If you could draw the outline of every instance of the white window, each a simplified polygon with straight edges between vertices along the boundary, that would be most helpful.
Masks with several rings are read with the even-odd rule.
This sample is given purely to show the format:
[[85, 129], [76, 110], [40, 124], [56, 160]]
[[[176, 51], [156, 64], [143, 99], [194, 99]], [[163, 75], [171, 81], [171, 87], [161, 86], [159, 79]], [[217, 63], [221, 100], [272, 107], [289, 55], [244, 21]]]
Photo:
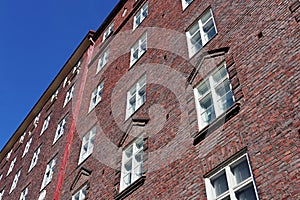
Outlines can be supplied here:
[[147, 46], [147, 35], [145, 32], [131, 48], [131, 52], [130, 65], [131, 66], [146, 52]]
[[114, 29], [114, 23], [112, 23], [106, 30], [104, 33], [103, 37], [103, 41], [105, 41], [110, 35], [113, 31]]
[[229, 79], [228, 73], [224, 63], [222, 66], [212, 73], [203, 81], [202, 81], [198, 87], [194, 89], [198, 119], [199, 130], [205, 127], [213, 121], [217, 117], [224, 113], [228, 108], [234, 104], [234, 98], [231, 85]]
[[143, 6], [137, 13], [134, 17], [133, 28], [134, 31], [143, 21], [148, 15], [148, 2], [146, 2]]
[[28, 153], [32, 140], [32, 139], [31, 137], [29, 141], [27, 141], [22, 157], [22, 158]]
[[255, 200], [259, 199], [257, 193], [249, 161], [247, 154], [243, 155], [243, 156], [226, 166], [210, 177], [205, 179], [206, 191], [208, 200]]
[[84, 185], [81, 189], [72, 196], [72, 200], [84, 200], [86, 199], [87, 189], [87, 185]]
[[3, 189], [0, 193], [0, 200], [2, 200], [2, 199], [4, 195], [5, 190]]
[[137, 109], [143, 105], [146, 100], [146, 76], [144, 76], [136, 83], [135, 83], [127, 93], [127, 104], [126, 115], [126, 119], [132, 115]]
[[212, 11], [213, 10], [209, 9], [208, 10], [204, 12], [200, 19], [194, 24], [192, 26], [186, 33], [187, 37], [188, 47], [189, 53], [189, 57], [191, 57], [196, 53], [209, 41], [217, 34], [217, 31]]
[[184, 11], [185, 9], [193, 0], [182, 0], [182, 5]]
[[47, 165], [43, 180], [41, 188], [42, 189], [51, 182], [53, 173], [54, 173], [54, 169], [56, 162], [56, 158], [53, 158]]
[[75, 86], [74, 84], [67, 92], [66, 95], [63, 107], [65, 107], [68, 102], [72, 99]]
[[82, 145], [79, 160], [79, 164], [83, 161], [90, 155], [91, 155], [93, 151], [95, 138], [96, 132], [96, 127], [94, 127], [83, 137], [82, 141]]
[[13, 182], [9, 193], [10, 193], [16, 188], [18, 181], [19, 178], [21, 173], [21, 170], [19, 170], [15, 176]]
[[24, 132], [20, 138], [19, 142], [21, 145], [24, 141], [26, 134], [26, 132]]
[[102, 97], [103, 89], [104, 85], [104, 81], [102, 81], [93, 92], [91, 96], [91, 98], [89, 110], [90, 111], [101, 101]]
[[74, 66], [72, 73], [75, 74], [75, 73], [78, 74], [80, 69], [81, 63], [81, 61], [77, 61], [79, 62]]
[[56, 132], [54, 139], [53, 144], [63, 135], [65, 129], [67, 117], [64, 117], [64, 119], [60, 121], [57, 127]]
[[48, 118], [45, 118], [42, 128], [40, 135], [44, 133], [47, 128], [48, 128], [51, 117], [51, 114], [50, 114], [46, 117]]
[[108, 63], [109, 51], [111, 50], [107, 49], [100, 55], [100, 57], [98, 62], [97, 73]]
[[58, 88], [53, 94], [51, 97], [50, 101], [53, 102], [57, 99], [58, 93], [58, 91], [59, 93]]
[[122, 160], [121, 178], [120, 185], [120, 191], [124, 190], [124, 189], [130, 185], [135, 181], [142, 176], [143, 158], [143, 147], [144, 141], [143, 143], [143, 138], [139, 138], [135, 141], [123, 151]]
[[0, 182], [2, 180], [3, 176], [3, 174], [1, 174], [0, 177]]
[[20, 199], [21, 200], [26, 200], [26, 197], [28, 193], [28, 187], [27, 187], [21, 192]]
[[[39, 113], [35, 118], [33, 123], [34, 127], [38, 127], [36, 126], [38, 125], [41, 113]], [[29, 135], [30, 135], [30, 134], [29, 133]]]
[[46, 190], [43, 190], [40, 194], [38, 200], [44, 200], [46, 197]]
[[17, 158], [16, 156], [14, 159], [15, 160], [12, 160], [9, 168], [6, 176], [8, 176], [12, 171], [16, 162]]
[[38, 147], [38, 149], [34, 152], [33, 157], [31, 161], [31, 163], [28, 171], [30, 172], [31, 171], [34, 166], [35, 168], [36, 163], [37, 165], [38, 157], [40, 152], [40, 148], [42, 147]]
[[8, 153], [6, 157], [7, 162], [11, 156], [12, 152], [12, 148]]

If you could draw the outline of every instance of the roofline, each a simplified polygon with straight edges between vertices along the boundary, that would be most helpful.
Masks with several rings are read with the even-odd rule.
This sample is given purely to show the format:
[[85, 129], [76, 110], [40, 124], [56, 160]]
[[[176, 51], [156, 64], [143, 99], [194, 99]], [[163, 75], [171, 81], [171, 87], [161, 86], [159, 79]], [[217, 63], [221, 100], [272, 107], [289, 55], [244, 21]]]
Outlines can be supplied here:
[[88, 39], [92, 38], [96, 31], [90, 30], [83, 39], [61, 69], [45, 91], [27, 115], [23, 121], [20, 125], [16, 130], [9, 140], [2, 149], [0, 153], [0, 161], [2, 162], [3, 159], [10, 150], [25, 131], [30, 124], [42, 109], [54, 92], [55, 92], [67, 75], [82, 56], [89, 46], [90, 44], [90, 40]]

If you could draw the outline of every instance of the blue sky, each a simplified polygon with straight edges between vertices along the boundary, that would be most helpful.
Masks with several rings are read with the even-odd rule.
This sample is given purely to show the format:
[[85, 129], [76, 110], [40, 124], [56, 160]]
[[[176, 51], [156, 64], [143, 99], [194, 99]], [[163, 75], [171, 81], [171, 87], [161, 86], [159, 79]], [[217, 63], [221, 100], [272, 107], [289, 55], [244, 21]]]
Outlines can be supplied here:
[[48, 86], [76, 48], [89, 30], [96, 30], [114, 7], [119, 0], [52, 0], [48, 1], [32, 0], [24, 1], [4, 0], [0, 0], [0, 23], [1, 27], [0, 36], [0, 89], [0, 149], [2, 149], [12, 135], [16, 130]]

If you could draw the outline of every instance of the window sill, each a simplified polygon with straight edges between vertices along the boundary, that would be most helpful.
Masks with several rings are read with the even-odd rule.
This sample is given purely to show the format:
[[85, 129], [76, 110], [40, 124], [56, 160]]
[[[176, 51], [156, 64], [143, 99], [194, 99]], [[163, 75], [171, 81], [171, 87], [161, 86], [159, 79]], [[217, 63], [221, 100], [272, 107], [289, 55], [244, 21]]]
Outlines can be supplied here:
[[240, 104], [239, 102], [235, 102], [228, 110], [214, 120], [213, 122], [202, 129], [196, 134], [192, 137], [194, 138], [193, 145], [196, 145], [206, 138], [209, 134], [221, 126], [229, 120], [234, 116], [237, 115], [240, 109]]
[[146, 177], [144, 176], [142, 176], [126, 188], [123, 191], [116, 195], [114, 199], [116, 200], [120, 200], [125, 198], [132, 193], [141, 186], [142, 186], [145, 181]]

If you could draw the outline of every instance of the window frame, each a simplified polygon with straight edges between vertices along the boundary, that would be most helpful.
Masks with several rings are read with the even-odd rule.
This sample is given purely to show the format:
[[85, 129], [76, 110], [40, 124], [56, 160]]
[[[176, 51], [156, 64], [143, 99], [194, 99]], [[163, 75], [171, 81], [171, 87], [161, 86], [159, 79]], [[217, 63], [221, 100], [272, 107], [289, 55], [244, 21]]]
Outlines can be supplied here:
[[110, 48], [106, 48], [100, 55], [97, 66], [97, 69], [96, 74], [98, 74], [107, 64], [109, 60], [109, 58]]
[[8, 176], [12, 171], [14, 167], [17, 160], [17, 155], [11, 162], [6, 176]]
[[21, 192], [19, 200], [26, 200], [26, 196], [28, 195], [29, 186], [25, 186], [27, 187]]
[[[87, 195], [88, 185], [86, 184], [84, 184], [76, 193], [72, 195], [72, 200], [77, 200], [76, 198], [77, 195], [79, 195], [78, 198], [79, 198], [78, 200], [85, 200]], [[85, 195], [84, 193], [83, 191], [85, 191]]]
[[[135, 43], [131, 46], [130, 51], [130, 69], [147, 51], [147, 32], [144, 32]], [[137, 52], [137, 56], [135, 59], [135, 55]], [[145, 49], [142, 48], [144, 47]]]
[[18, 183], [20, 175], [21, 175], [21, 170], [23, 169], [18, 170], [18, 171], [15, 175], [10, 189], [9, 194], [13, 193], [12, 192], [16, 187]]
[[103, 42], [108, 38], [109, 38], [112, 33], [113, 33], [114, 29], [114, 22], [112, 22], [106, 29], [104, 33], [103, 34], [103, 38], [102, 42]]
[[[244, 153], [236, 159], [235, 159], [227, 164], [210, 176], [205, 178], [205, 185], [207, 197], [208, 200], [221, 200], [227, 198], [236, 200], [236, 196], [235, 194], [240, 191], [242, 191], [250, 187], [253, 187], [256, 199], [259, 200], [257, 189], [256, 185], [255, 184], [254, 178], [248, 154]], [[239, 183], [235, 183], [235, 179], [234, 172], [233, 173], [231, 169], [235, 167], [245, 161], [247, 162], [247, 166], [248, 172], [250, 176]], [[212, 180], [213, 180], [219, 177], [224, 174], [225, 174], [227, 186], [228, 189], [217, 196], [216, 196], [212, 182]]]
[[32, 157], [28, 172], [30, 172], [36, 165], [37, 164], [40, 152], [41, 146], [39, 146], [35, 151], [33, 154], [33, 157]]
[[[85, 161], [93, 152], [95, 139], [97, 133], [97, 129], [96, 126], [94, 126], [86, 133], [82, 139], [82, 143], [80, 152], [79, 157], [78, 165], [79, 165]], [[84, 146], [87, 145], [87, 147]], [[85, 149], [86, 147], [86, 151]]]
[[[183, 11], [195, 0], [181, 0], [182, 2], [182, 7]], [[188, 1], [190, 2], [187, 2]]]
[[[210, 41], [218, 34], [218, 32], [212, 9], [210, 8], [208, 8], [208, 9], [204, 11], [196, 21], [187, 29], [186, 34], [188, 48], [189, 58], [193, 57], [196, 53], [197, 53]], [[193, 38], [199, 31], [200, 35], [200, 40], [195, 43], [199, 45], [199, 42], [201, 42], [200, 48], [199, 46], [198, 48], [195, 44], [191, 44], [194, 42], [191, 42]], [[213, 25], [205, 34], [204, 28], [208, 23], [208, 22], [212, 20]], [[202, 20], [209, 12], [210, 16], [204, 23], [202, 23]], [[212, 27], [214, 28], [215, 32], [215, 34], [209, 37], [209, 36], [208, 31], [209, 33], [212, 29], [213, 31]], [[192, 35], [191, 35], [190, 31], [194, 29], [195, 27], [197, 28]], [[198, 25], [198, 29], [197, 27]]]
[[45, 119], [44, 121], [40, 135], [41, 135], [48, 129], [51, 118], [51, 112]]
[[[99, 102], [101, 102], [103, 93], [104, 85], [104, 80], [100, 82], [96, 88], [97, 89], [94, 89], [91, 95], [90, 103], [89, 108], [89, 112], [94, 109]], [[98, 94], [101, 92], [101, 95]], [[94, 100], [95, 98], [95, 102]]]
[[38, 200], [44, 200], [46, 197], [46, 189], [45, 189], [41, 191], [39, 196]]
[[66, 128], [67, 120], [67, 116], [66, 116], [58, 123], [57, 128], [55, 134], [54, 141], [53, 139], [53, 144], [55, 144], [62, 136], [63, 135]]
[[[147, 0], [135, 15], [134, 14], [133, 23], [133, 30], [137, 29], [142, 22], [148, 17], [149, 13], [148, 1]], [[136, 23], [136, 21], [138, 17], [140, 18], [139, 23]], [[143, 14], [146, 10], [146, 16], [143, 15]]]
[[63, 106], [64, 107], [70, 102], [73, 97], [74, 93], [75, 85], [74, 83], [69, 89], [66, 94]]
[[4, 195], [5, 189], [2, 189], [0, 192], [0, 200], [2, 200], [2, 199]]
[[40, 191], [42, 191], [52, 180], [54, 172], [54, 170], [56, 163], [56, 157], [55, 157], [51, 159], [48, 163], [46, 167], [46, 168], [42, 182], [41, 188]]
[[27, 154], [30, 148], [32, 141], [32, 136], [27, 142], [24, 149], [23, 153], [22, 158]]

